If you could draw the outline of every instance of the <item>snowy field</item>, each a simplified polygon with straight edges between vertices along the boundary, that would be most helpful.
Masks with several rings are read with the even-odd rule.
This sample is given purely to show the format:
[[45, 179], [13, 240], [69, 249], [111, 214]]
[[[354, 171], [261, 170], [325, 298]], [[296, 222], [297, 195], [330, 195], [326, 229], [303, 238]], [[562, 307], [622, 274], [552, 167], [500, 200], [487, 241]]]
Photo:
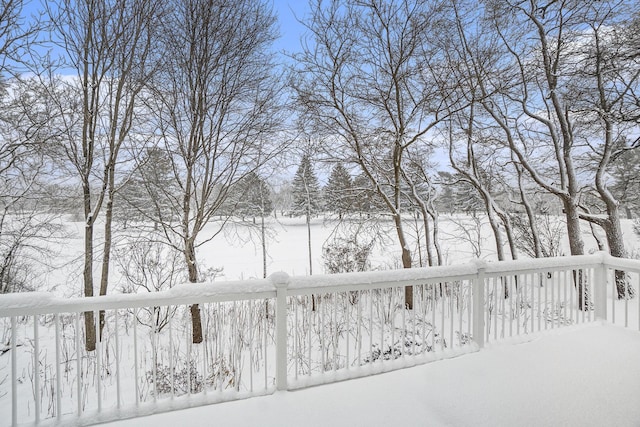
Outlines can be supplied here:
[[395, 426], [492, 426], [599, 426], [636, 427], [640, 425], [640, 407], [637, 403], [640, 390], [640, 333], [605, 324], [598, 323], [564, 329], [527, 338], [529, 342], [503, 342], [480, 352], [375, 376], [289, 392], [162, 414], [107, 424], [116, 427], [147, 427], [188, 425], [192, 427], [203, 427], [212, 425], [277, 427], [290, 426], [320, 427]]
[[[200, 247], [197, 256], [202, 269], [222, 269], [216, 279], [223, 280], [242, 280], [263, 277], [262, 251], [259, 229], [248, 220], [245, 225], [228, 226], [226, 230]], [[323, 246], [334, 238], [349, 236], [357, 229], [360, 242], [367, 243], [376, 233], [376, 240], [371, 253], [370, 262], [372, 270], [382, 270], [397, 269], [401, 267], [401, 256], [393, 224], [390, 219], [372, 222], [359, 226], [354, 222], [339, 223], [335, 220], [318, 217], [311, 221], [311, 252], [313, 274], [326, 273], [322, 253]], [[267, 218], [267, 274], [281, 271], [297, 276], [309, 275], [309, 262], [307, 229], [304, 218]], [[463, 264], [477, 257], [490, 261], [497, 259], [494, 241], [490, 227], [485, 218], [478, 229], [475, 221], [464, 215], [442, 215], [440, 222], [440, 241], [445, 265]], [[83, 222], [63, 222], [68, 235], [55, 252], [55, 258], [46, 263], [51, 266], [38, 277], [39, 290], [51, 292], [64, 297], [81, 296], [82, 280]], [[118, 292], [126, 285], [117, 262], [119, 249], [124, 255], [132, 239], [133, 230], [129, 229], [116, 235], [109, 293]], [[417, 248], [417, 234], [424, 241], [421, 226], [415, 227], [411, 220], [406, 220], [406, 229], [415, 265], [426, 265], [425, 247]], [[634, 234], [631, 220], [623, 220], [622, 224], [626, 248], [632, 253], [640, 253], [640, 238]], [[585, 253], [596, 251], [597, 245], [588, 226], [583, 223], [583, 238], [585, 242]], [[207, 239], [219, 229], [217, 223], [210, 223], [201, 234], [201, 240]], [[569, 254], [568, 243], [564, 237], [560, 236], [562, 254]], [[101, 226], [96, 228], [96, 238], [100, 241]], [[96, 265], [96, 279], [100, 276]]]

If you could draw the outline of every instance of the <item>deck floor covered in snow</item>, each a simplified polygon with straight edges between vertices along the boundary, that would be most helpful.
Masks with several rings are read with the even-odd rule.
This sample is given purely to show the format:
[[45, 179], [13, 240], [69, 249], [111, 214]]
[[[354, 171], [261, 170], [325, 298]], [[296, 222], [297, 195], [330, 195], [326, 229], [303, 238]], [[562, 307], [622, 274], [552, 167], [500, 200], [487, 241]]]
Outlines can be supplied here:
[[327, 427], [350, 426], [628, 426], [640, 426], [640, 333], [599, 322], [544, 333], [494, 345], [479, 352], [379, 375], [267, 396], [166, 413], [108, 424], [115, 427], [164, 426], [317, 426]]

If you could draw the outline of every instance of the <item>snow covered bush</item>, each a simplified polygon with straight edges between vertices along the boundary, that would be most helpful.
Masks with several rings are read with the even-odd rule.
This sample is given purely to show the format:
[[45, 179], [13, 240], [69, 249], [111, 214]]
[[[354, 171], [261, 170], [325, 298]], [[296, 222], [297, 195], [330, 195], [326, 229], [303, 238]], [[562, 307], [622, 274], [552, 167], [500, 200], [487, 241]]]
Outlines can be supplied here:
[[146, 380], [153, 389], [154, 379], [158, 395], [175, 393], [177, 395], [181, 395], [189, 393], [197, 393], [203, 390], [203, 379], [196, 366], [195, 361], [190, 361], [189, 365], [185, 365], [178, 369], [174, 368], [172, 373], [171, 366], [163, 365], [157, 365], [155, 375], [152, 370], [146, 372]]
[[[122, 287], [122, 293], [156, 292], [169, 289], [185, 279], [186, 273], [179, 253], [166, 245], [156, 241], [142, 239], [131, 242], [115, 251], [115, 258], [124, 280]], [[143, 307], [138, 314], [138, 322], [151, 328], [156, 328], [159, 333], [176, 313], [176, 305], [167, 307]]]
[[372, 242], [366, 244], [358, 242], [357, 237], [349, 238], [335, 238], [331, 243], [327, 244], [323, 247], [323, 259], [326, 272], [330, 274], [349, 272], [365, 271], [369, 270], [370, 264], [369, 258], [373, 246]]

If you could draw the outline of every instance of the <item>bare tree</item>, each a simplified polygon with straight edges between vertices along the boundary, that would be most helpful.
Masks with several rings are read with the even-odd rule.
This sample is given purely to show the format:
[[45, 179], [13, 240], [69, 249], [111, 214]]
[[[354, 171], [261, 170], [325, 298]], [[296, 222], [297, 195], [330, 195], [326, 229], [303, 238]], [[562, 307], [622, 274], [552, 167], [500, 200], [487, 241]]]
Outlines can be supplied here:
[[[433, 75], [438, 73], [439, 53], [428, 44], [429, 34], [434, 30], [430, 16], [436, 12], [436, 3], [408, 0], [386, 1], [375, 0], [359, 1], [334, 0], [327, 2], [318, 1], [313, 4], [310, 17], [306, 24], [313, 42], [303, 46], [303, 52], [295, 56], [297, 63], [292, 73], [292, 81], [302, 113], [316, 131], [331, 137], [331, 150], [338, 159], [358, 165], [362, 172], [370, 181], [393, 219], [405, 269], [412, 267], [412, 257], [402, 218], [406, 198], [403, 193], [404, 181], [402, 171], [407, 149], [425, 138], [430, 130], [441, 120], [443, 111], [441, 100], [448, 95], [433, 83]], [[405, 288], [406, 307], [412, 308], [412, 288]]]
[[[627, 91], [626, 83], [615, 82], [595, 96], [597, 85], [589, 85], [583, 74], [594, 69], [583, 62], [590, 56], [583, 54], [585, 46], [593, 44], [586, 35], [588, 28], [604, 28], [615, 23], [616, 10], [630, 12], [631, 2], [568, 1], [559, 2], [516, 1], [486, 2], [483, 16], [460, 8], [452, 1], [456, 14], [458, 42], [462, 49], [453, 72], [462, 71], [459, 78], [473, 93], [502, 135], [495, 134], [495, 141], [502, 141], [512, 152], [515, 160], [536, 184], [557, 197], [563, 204], [571, 253], [577, 255], [585, 253], [580, 224], [580, 218], [602, 221], [583, 213], [581, 202], [586, 193], [584, 172], [589, 165], [600, 164], [601, 177], [595, 174], [596, 187], [601, 186], [599, 193], [615, 219], [609, 218], [606, 226], [613, 237], [617, 218], [616, 203], [610, 199], [602, 185], [608, 159], [607, 149], [590, 150], [590, 145], [602, 146], [589, 141], [593, 139], [606, 142], [606, 120], [602, 120], [602, 135], [595, 137], [593, 120], [586, 120], [585, 105], [591, 99], [616, 100]], [[610, 249], [617, 253], [621, 240], [614, 238], [610, 239]], [[590, 307], [587, 300], [580, 300], [580, 308]], [[601, 103], [597, 107], [607, 115], [607, 106]], [[467, 25], [472, 19], [482, 24], [474, 27]], [[582, 286], [583, 277], [576, 277], [576, 285]], [[636, 79], [635, 70], [630, 75]]]
[[443, 265], [443, 257], [439, 239], [439, 219], [438, 212], [434, 204], [437, 194], [436, 189], [428, 172], [432, 167], [424, 156], [420, 155], [423, 150], [418, 149], [409, 151], [407, 158], [409, 161], [407, 167], [402, 169], [403, 176], [409, 188], [410, 196], [417, 205], [422, 218], [427, 256], [428, 266]]
[[[458, 125], [464, 134], [461, 138], [455, 136], [453, 121], [449, 132], [448, 145], [449, 159], [452, 167], [478, 194], [483, 201], [484, 209], [493, 232], [498, 260], [506, 260], [504, 249], [505, 244], [502, 229], [504, 227], [509, 245], [511, 258], [517, 259], [518, 252], [515, 244], [515, 240], [509, 217], [503, 208], [498, 204], [495, 194], [497, 189], [501, 167], [500, 163], [501, 149], [484, 140], [482, 136], [476, 134], [476, 119], [474, 113], [477, 106], [476, 101], [472, 100], [469, 109], [459, 111], [455, 116], [460, 119]], [[456, 147], [462, 147], [462, 156], [457, 152]]]
[[15, 292], [38, 289], [41, 284], [33, 281], [34, 270], [47, 265], [54, 253], [49, 247], [49, 243], [62, 236], [61, 228], [57, 221], [57, 214], [51, 213], [46, 183], [53, 179], [44, 155], [51, 140], [48, 130], [47, 111], [40, 101], [40, 94], [34, 86], [38, 81], [26, 74], [34, 69], [34, 62], [37, 58], [37, 44], [44, 32], [44, 26], [36, 9], [28, 16], [28, 4], [21, 0], [8, 0], [0, 2], [0, 293]]
[[[171, 209], [178, 215], [174, 221], [159, 220], [167, 243], [183, 254], [190, 283], [201, 282], [197, 252], [198, 247], [216, 236], [231, 217], [231, 213], [222, 209], [234, 184], [282, 151], [287, 141], [275, 134], [279, 121], [278, 107], [280, 88], [269, 46], [276, 36], [275, 17], [267, 3], [247, 0], [178, 0], [173, 2], [171, 15], [159, 25], [165, 35], [162, 42], [164, 70], [154, 81], [155, 99], [152, 105], [162, 144], [172, 162], [173, 175], [182, 196]], [[191, 307], [193, 326], [193, 343], [200, 343], [203, 338], [198, 304]], [[204, 227], [216, 216], [221, 216], [221, 225], [216, 231], [201, 237]]]
[[[64, 51], [65, 65], [78, 73], [71, 79], [57, 80], [52, 83], [55, 94], [70, 97], [58, 100], [64, 136], [60, 136], [60, 148], [81, 185], [85, 225], [84, 232], [84, 262], [83, 279], [85, 296], [94, 296], [95, 223], [104, 213], [104, 234], [99, 295], [107, 294], [112, 240], [113, 205], [116, 191], [116, 173], [123, 145], [130, 140], [131, 131], [136, 121], [142, 92], [155, 68], [153, 55], [156, 42], [157, 21], [161, 16], [161, 3], [150, 0], [132, 2], [122, 1], [65, 0], [47, 5], [54, 28], [54, 40]], [[85, 312], [86, 346], [88, 351], [94, 350], [96, 340], [93, 313]], [[67, 83], [67, 89], [63, 91], [56, 86]]]
[[[581, 86], [580, 96], [574, 98], [571, 107], [577, 117], [576, 124], [585, 130], [578, 135], [591, 150], [595, 167], [594, 187], [605, 206], [606, 217], [583, 213], [580, 217], [604, 229], [610, 254], [616, 257], [625, 257], [626, 253], [620, 221], [619, 202], [610, 190], [607, 178], [616, 155], [627, 149], [634, 148], [626, 145], [627, 137], [638, 131], [638, 124], [635, 118], [639, 108], [640, 66], [637, 61], [637, 52], [628, 49], [630, 38], [629, 31], [634, 31], [633, 23], [628, 22], [634, 14], [640, 13], [640, 6], [623, 2], [599, 2], [591, 5], [587, 22], [588, 30], [583, 32], [583, 38], [570, 54], [576, 62], [576, 69], [567, 86]], [[618, 298], [632, 297], [635, 293], [633, 287], [627, 284], [626, 275], [623, 271], [616, 271]], [[570, 91], [566, 97], [572, 96]]]
[[[143, 232], [138, 236], [133, 236], [126, 246], [115, 250], [115, 260], [125, 280], [122, 290], [123, 293], [156, 292], [168, 290], [182, 281], [184, 266], [178, 253], [155, 239], [153, 233], [147, 234]], [[177, 311], [178, 306], [155, 306], [142, 308], [137, 315], [137, 320], [142, 324], [148, 326], [158, 332], [167, 326]]]
[[43, 26], [37, 9], [31, 16], [27, 16], [27, 3], [23, 0], [5, 0], [0, 3], [0, 79], [2, 79], [2, 85], [6, 84], [6, 79], [13, 78], [19, 78], [22, 72], [33, 67], [32, 60], [36, 53], [34, 47], [42, 35]]

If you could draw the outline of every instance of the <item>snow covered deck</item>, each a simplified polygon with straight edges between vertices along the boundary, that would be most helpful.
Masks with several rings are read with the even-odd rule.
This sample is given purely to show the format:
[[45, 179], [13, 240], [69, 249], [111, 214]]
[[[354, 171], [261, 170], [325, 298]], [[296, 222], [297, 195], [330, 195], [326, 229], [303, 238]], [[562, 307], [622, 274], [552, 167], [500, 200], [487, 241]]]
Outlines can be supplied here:
[[216, 425], [233, 426], [378, 426], [630, 426], [640, 426], [640, 333], [601, 322], [595, 322], [517, 338], [490, 345], [483, 351], [374, 376], [260, 397], [149, 416], [106, 424], [115, 427], [152, 427], [186, 425], [193, 427]]

